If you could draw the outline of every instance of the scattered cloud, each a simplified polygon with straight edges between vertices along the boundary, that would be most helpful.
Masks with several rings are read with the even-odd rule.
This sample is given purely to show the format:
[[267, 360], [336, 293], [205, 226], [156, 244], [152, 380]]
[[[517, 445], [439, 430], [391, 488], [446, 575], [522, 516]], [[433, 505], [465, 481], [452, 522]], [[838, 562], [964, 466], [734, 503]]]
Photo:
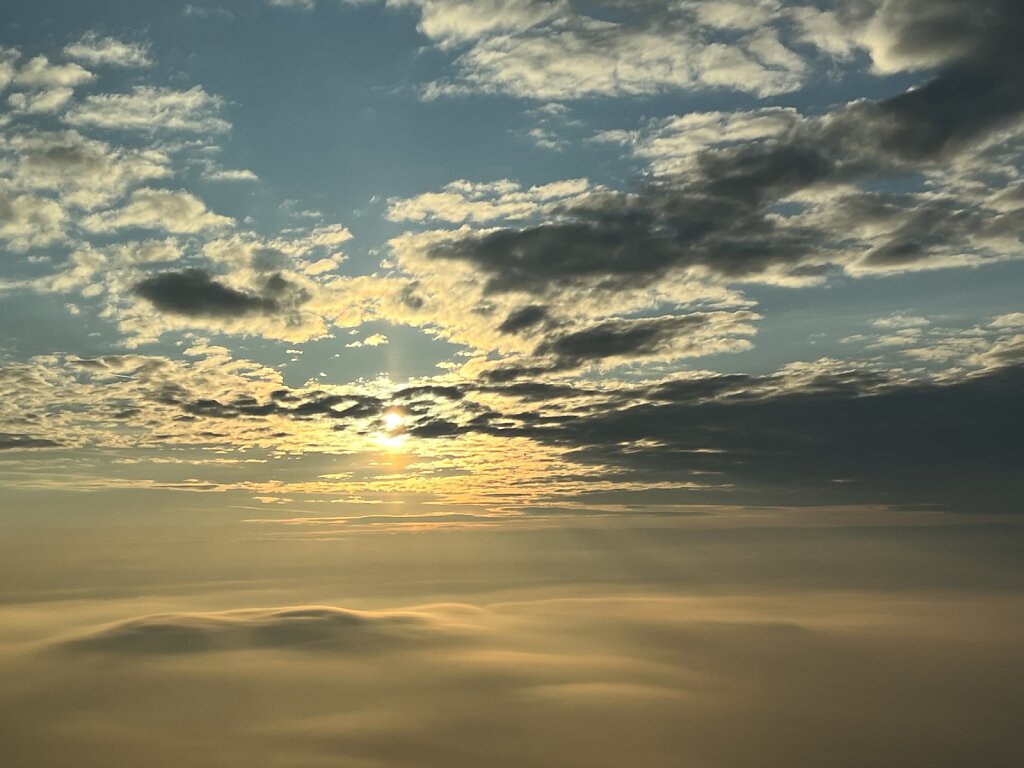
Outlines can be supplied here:
[[168, 190], [146, 188], [133, 191], [124, 207], [94, 214], [84, 219], [82, 223], [87, 229], [97, 232], [108, 232], [128, 228], [157, 229], [175, 233], [195, 233], [210, 230], [223, 229], [232, 225], [232, 219], [210, 212], [203, 202], [185, 190]]
[[92, 31], [82, 36], [78, 41], [68, 44], [64, 49], [65, 56], [84, 62], [92, 67], [107, 66], [129, 68], [145, 68], [153, 65], [148, 44], [127, 42]]
[[[786, 487], [826, 501], [973, 508], [965, 496], [1007, 469], [995, 451], [981, 451], [991, 470], [963, 460], [962, 491], [945, 500], [927, 488], [935, 473], [886, 474], [902, 462], [871, 431], [877, 423], [900, 423], [896, 403], [938, 415], [982, 395], [1003, 404], [1024, 348], [1014, 312], [972, 327], [949, 327], [924, 298], [912, 312], [890, 304], [859, 318], [862, 327], [835, 337], [830, 353], [861, 355], [847, 364], [828, 359], [741, 378], [693, 370], [694, 360], [750, 350], [769, 312], [758, 306], [763, 285], [809, 290], [843, 280], [1019, 260], [1024, 203], [1017, 157], [1024, 140], [1016, 10], [993, 3], [1000, 25], [984, 14], [972, 27], [963, 3], [838, 3], [822, 9], [774, 3], [505, 3], [410, 0], [389, 5], [406, 9], [453, 69], [434, 90], [525, 96], [541, 104], [514, 107], [541, 132], [529, 138], [562, 149], [569, 134], [592, 137], [578, 153], [603, 152], [594, 178], [507, 177], [512, 162], [491, 164], [485, 180], [458, 178], [430, 191], [373, 194], [390, 242], [355, 240], [314, 193], [257, 214], [240, 202], [232, 218], [210, 209], [189, 182], [262, 182], [251, 170], [220, 165], [226, 102], [198, 86], [185, 90], [151, 84], [149, 47], [88, 33], [64, 51], [87, 66], [136, 66], [129, 91], [76, 93], [75, 87], [98, 79], [81, 66], [2, 52], [0, 70], [10, 107], [0, 138], [0, 236], [10, 252], [28, 252], [4, 287], [49, 294], [81, 323], [108, 323], [111, 343], [133, 349], [154, 342], [179, 345], [189, 364], [166, 357], [124, 363], [76, 361], [74, 377], [41, 372], [40, 391], [64, 393], [96, 417], [91, 427], [71, 413], [49, 414], [36, 403], [7, 411], [10, 435], [77, 446], [117, 444], [130, 425], [135, 439], [292, 452], [364, 450], [382, 435], [381, 414], [397, 400], [409, 411], [401, 434], [422, 464], [392, 486], [450, 499], [455, 485], [430, 442], [452, 440], [464, 461], [473, 448], [523, 457], [523, 494], [538, 499], [543, 458], [562, 473], [548, 494], [578, 500], [595, 488], [671, 489], [718, 501], [749, 489], [789, 504]], [[361, 330], [367, 323], [412, 328], [459, 348], [436, 375], [402, 388], [384, 380], [331, 384], [326, 364], [306, 386], [284, 386], [278, 371], [212, 349], [234, 335], [296, 344], [334, 336], [346, 349], [383, 346], [388, 336]], [[818, 111], [736, 100], [737, 109], [709, 108], [620, 124], [597, 97], [649, 96], [677, 90], [730, 89], [763, 96], [803, 87], [824, 59], [853, 69], [871, 62], [874, 73], [919, 72], [919, 84], [895, 95], [845, 101]], [[257, 484], [245, 490], [266, 497], [303, 497], [295, 488]], [[480, 491], [495, 465], [470, 486], [484, 505], [508, 490]], [[116, 404], [90, 388], [101, 379], [121, 394]], [[852, 461], [839, 439], [881, 460]], [[221, 484], [185, 478], [182, 489], [221, 490]], [[975, 444], [981, 436], [956, 423], [950, 431]], [[744, 422], [771, 434], [774, 447], [760, 443]], [[803, 482], [786, 469], [796, 460], [808, 466]], [[906, 456], [929, 451], [906, 437]], [[816, 415], [812, 426], [793, 415], [801, 408]], [[623, 182], [620, 159], [640, 175]], [[905, 431], [929, 434], [908, 416]], [[979, 423], [995, 423], [993, 413], [978, 411]], [[289, 219], [275, 234], [273, 216]], [[588, 97], [570, 108], [558, 101]]]
[[65, 106], [71, 99], [73, 95], [73, 89], [68, 87], [57, 87], [34, 93], [13, 93], [8, 98], [8, 103], [13, 111], [31, 114], [43, 114], [57, 111]]
[[[480, 231], [423, 241], [428, 258], [464, 262], [486, 276], [490, 294], [524, 291], [541, 297], [583, 284], [609, 291], [651, 285], [674, 273], [720, 280], [799, 286], [820, 283], [831, 273], [867, 275], [971, 265], [1020, 257], [1021, 205], [1010, 203], [996, 165], [986, 166], [982, 149], [1018, 135], [1023, 108], [1018, 48], [1005, 31], [1023, 23], [1015, 11], [1006, 14], [1001, 25], [984, 24], [962, 35], [945, 27], [947, 16], [929, 14], [899, 16], [907, 25], [889, 30], [906, 47], [952, 34], [958, 54], [943, 53], [943, 68], [921, 86], [880, 101], [853, 101], [818, 117], [805, 117], [792, 110], [774, 108], [736, 114], [706, 113], [654, 121], [636, 134], [622, 131], [598, 134], [600, 140], [625, 142], [650, 164], [659, 179], [636, 193], [597, 191], [559, 207], [557, 216], [535, 225]], [[968, 196], [942, 177], [942, 168], [980, 162], [971, 180], [975, 187], [987, 176], [996, 187]], [[929, 185], [908, 193], [879, 191], [881, 181], [914, 173], [925, 175]]]
[[762, 24], [737, 26], [703, 12], [700, 4], [643, 3], [626, 13], [618, 9], [609, 14], [563, 2], [470, 3], [438, 0], [408, 0], [392, 5], [420, 7], [419, 30], [443, 48], [461, 50], [455, 62], [460, 76], [452, 80], [432, 83], [424, 92], [427, 98], [471, 92], [500, 92], [533, 99], [555, 100], [587, 97], [652, 94], [675, 89], [731, 89], [765, 96], [799, 89], [806, 79], [807, 65], [801, 57], [780, 41], [778, 29], [770, 25], [781, 18], [765, 3]]
[[47, 245], [63, 238], [64, 232], [65, 214], [60, 205], [50, 200], [29, 194], [15, 194], [0, 183], [0, 237], [6, 241], [9, 248], [18, 251], [23, 251], [29, 248]]
[[387, 336], [378, 333], [368, 336], [364, 339], [352, 342], [345, 345], [348, 348], [374, 347], [386, 345], [390, 342]]
[[260, 180], [255, 172], [247, 169], [213, 169], [203, 173], [203, 178], [214, 181], [231, 182], [255, 182]]
[[219, 116], [224, 104], [220, 98], [210, 95], [200, 85], [184, 91], [152, 86], [136, 86], [128, 93], [90, 95], [67, 112], [65, 119], [69, 124], [112, 130], [179, 131], [203, 133], [222, 133], [230, 130], [230, 124]]
[[13, 76], [12, 81], [14, 85], [34, 89], [74, 87], [94, 79], [94, 74], [75, 63], [59, 64], [51, 63], [47, 57], [40, 55], [31, 59], [21, 66]]
[[476, 183], [465, 180], [450, 182], [439, 192], [429, 192], [406, 199], [391, 198], [388, 202], [387, 216], [391, 221], [441, 222], [456, 224], [467, 222], [480, 223], [498, 220], [516, 220], [531, 217], [579, 199], [595, 188], [585, 179], [570, 179], [524, 189], [516, 182], [505, 179], [494, 182]]
[[54, 132], [30, 131], [14, 133], [0, 141], [0, 157], [7, 156], [12, 161], [11, 177], [15, 185], [27, 189], [56, 191], [65, 204], [89, 210], [109, 204], [123, 195], [130, 187], [142, 182], [171, 176], [171, 159], [165, 152], [153, 149], [134, 149], [116, 146], [84, 136], [76, 130]]

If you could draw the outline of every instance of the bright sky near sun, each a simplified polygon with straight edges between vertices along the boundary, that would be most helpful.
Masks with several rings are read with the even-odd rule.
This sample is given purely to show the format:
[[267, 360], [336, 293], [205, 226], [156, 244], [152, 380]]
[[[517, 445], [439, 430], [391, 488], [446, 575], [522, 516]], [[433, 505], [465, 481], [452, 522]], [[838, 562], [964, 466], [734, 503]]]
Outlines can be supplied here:
[[[1004, 744], [999, 717], [1020, 702], [1006, 667], [1018, 661], [997, 626], [1021, 618], [1018, 515], [1024, 490], [1024, 4], [1015, 0], [98, 0], [6, 0], [0, 13], [0, 555], [0, 668], [20, 671], [0, 709], [19, 701], [13, 736], [19, 766], [128, 766], [678, 766], [702, 766], [1021, 765], [1020, 756], [979, 747]], [[933, 682], [959, 642], [981, 649], [948, 682], [968, 701], [987, 680], [1003, 682], [966, 741], [955, 741], [957, 713], [908, 677], [889, 714], [922, 708], [932, 720], [872, 722], [876, 740], [842, 763], [840, 713], [872, 711], [872, 698], [827, 663], [847, 630], [852, 666], [881, 685], [910, 660]], [[147, 673], [161, 695], [244, 703], [224, 734], [195, 711], [156, 733], [138, 714]], [[785, 723], [765, 689], [801, 701], [792, 718], [828, 721], [809, 735], [809, 763], [770, 736]], [[263, 711], [241, 682], [264, 653], [282, 663], [265, 679], [277, 702]], [[100, 675], [79, 657], [119, 659], [94, 719], [81, 714]], [[927, 651], [875, 644], [891, 628], [943, 638]], [[828, 678], [835, 694], [819, 711], [794, 653]], [[622, 743], [576, 742], [565, 733], [607, 733], [627, 711]], [[323, 663], [288, 651], [305, 642], [350, 650]], [[330, 687], [343, 679], [366, 709], [339, 713]], [[46, 653], [66, 666], [66, 698], [48, 688]], [[945, 722], [925, 751], [908, 751], [907, 732]], [[360, 675], [377, 653], [394, 672], [387, 685]], [[507, 727], [531, 735], [503, 751], [485, 736]], [[940, 616], [955, 605], [975, 620], [945, 634]], [[435, 694], [451, 708], [426, 716], [407, 702]], [[68, 722], [61, 738], [39, 738], [29, 722]], [[727, 722], [738, 717], [753, 741], [732, 749]], [[718, 634], [729, 621], [751, 629], [732, 646]], [[744, 666], [760, 651], [782, 661], [770, 670]], [[744, 694], [693, 703], [701, 687]], [[940, 583], [925, 600], [910, 596], [932, 573]], [[454, 723], [476, 715], [481, 730], [469, 738]], [[313, 679], [308, 706], [288, 692]], [[848, 593], [830, 615], [826, 590]], [[170, 658], [189, 670], [179, 691]], [[686, 646], [692, 667], [670, 655]]]

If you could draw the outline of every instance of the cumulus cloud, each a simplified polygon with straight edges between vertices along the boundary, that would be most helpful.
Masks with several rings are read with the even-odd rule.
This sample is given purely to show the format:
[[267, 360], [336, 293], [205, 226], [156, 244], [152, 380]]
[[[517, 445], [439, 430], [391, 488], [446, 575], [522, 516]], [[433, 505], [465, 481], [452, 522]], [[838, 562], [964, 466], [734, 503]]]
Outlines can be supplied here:
[[366, 339], [359, 340], [346, 344], [347, 349], [348, 348], [374, 347], [387, 345], [390, 342], [387, 336], [377, 333], [379, 334], [372, 334], [365, 338]]
[[[1019, 49], [1010, 33], [1024, 23], [1016, 8], [991, 0], [983, 23], [961, 34], [955, 30], [973, 4], [944, 4], [949, 14], [895, 14], [890, 22], [895, 47], [916, 51], [932, 39], [956, 38], [937, 73], [918, 87], [880, 101], [853, 101], [819, 117], [805, 117], [789, 109], [773, 108], [735, 114], [701, 113], [652, 122], [639, 132], [603, 133], [598, 139], [626, 142], [651, 164], [658, 180], [637, 193], [599, 191], [567, 204], [539, 225], [487, 230], [421, 241], [428, 258], [464, 262], [487, 277], [486, 290], [493, 295], [521, 290], [539, 296], [584, 285], [603, 290], [653, 285], [674, 273], [720, 280], [805, 285], [823, 281], [830, 273], [877, 274], [976, 264], [1019, 257], [1022, 209], [1001, 186], [1009, 181], [999, 161], [985, 166], [984, 150], [1017, 137], [1024, 106]], [[912, 173], [925, 174], [931, 187], [903, 193], [878, 191], [879, 181]], [[975, 192], [946, 178], [943, 170], [979, 163], [971, 179]], [[980, 197], [975, 189], [987, 179], [996, 186]], [[889, 5], [917, 7], [908, 1]]]
[[12, 81], [15, 85], [35, 89], [69, 87], [75, 87], [93, 79], [94, 75], [79, 65], [74, 63], [62, 64], [51, 63], [47, 57], [40, 55], [31, 59], [21, 66], [14, 75]]
[[65, 212], [59, 204], [51, 200], [28, 194], [16, 194], [0, 183], [0, 235], [12, 249], [22, 251], [32, 247], [43, 246], [61, 240], [64, 235]]
[[155, 307], [163, 311], [189, 316], [218, 316], [235, 317], [252, 313], [276, 311], [279, 305], [271, 292], [267, 295], [254, 295], [228, 287], [214, 279], [206, 272], [200, 269], [191, 269], [180, 272], [161, 273], [140, 281], [134, 288], [135, 293], [151, 302]]
[[1018, 312], [1002, 315], [994, 319], [991, 325], [996, 328], [1011, 328], [1024, 327], [1024, 313]]
[[441, 222], [456, 224], [467, 222], [480, 223], [498, 220], [514, 220], [530, 217], [580, 198], [595, 188], [585, 179], [570, 179], [524, 189], [516, 182], [505, 179], [493, 182], [476, 183], [465, 180], [450, 182], [439, 192], [429, 192], [405, 199], [393, 198], [388, 201], [387, 217], [392, 221]]
[[[611, 367], [634, 361], [663, 362], [747, 349], [751, 343], [744, 337], [755, 332], [751, 322], [760, 318], [756, 313], [742, 312], [702, 313], [633, 318], [613, 318], [592, 326], [573, 329], [556, 328], [533, 349], [533, 363], [503, 365], [485, 373], [489, 379], [506, 381], [525, 376], [574, 370], [593, 364]], [[534, 327], [547, 319], [546, 309], [530, 306], [511, 314], [498, 329], [505, 334]]]
[[293, 311], [310, 299], [308, 292], [301, 286], [291, 282], [279, 273], [272, 273], [259, 280], [258, 293], [235, 289], [215, 279], [202, 269], [195, 268], [177, 272], [166, 272], [147, 277], [132, 288], [135, 294], [147, 300], [162, 311], [187, 317], [214, 317], [234, 318], [252, 314], [275, 314]]
[[[396, 291], [397, 280], [375, 276], [343, 277], [332, 273], [345, 259], [337, 247], [351, 239], [351, 233], [339, 224], [287, 231], [281, 237], [264, 240], [249, 232], [221, 236], [228, 220], [214, 214], [188, 193], [145, 189], [134, 192], [124, 207], [92, 214], [82, 220], [92, 233], [121, 237], [118, 243], [77, 246], [57, 273], [32, 280], [29, 285], [39, 291], [82, 291], [84, 296], [102, 301], [105, 315], [114, 319], [133, 344], [158, 338], [163, 332], [196, 329], [233, 334], [254, 334], [296, 342], [323, 337], [335, 327], [353, 328], [377, 315], [375, 306], [382, 294]], [[135, 228], [167, 231], [197, 237], [126, 240], [121, 232]], [[156, 264], [180, 260], [186, 263], [172, 272]]]
[[468, 3], [439, 0], [408, 0], [391, 5], [418, 6], [421, 16], [418, 29], [443, 48], [464, 47], [455, 62], [460, 75], [454, 81], [433, 83], [424, 91], [428, 98], [469, 91], [500, 92], [536, 99], [568, 99], [596, 96], [652, 94], [667, 90], [721, 88], [751, 92], [764, 96], [796, 89], [805, 81], [807, 67], [802, 58], [780, 41], [779, 32], [770, 23], [781, 20], [776, 8], [763, 3], [760, 24], [751, 23], [756, 14], [746, 13], [746, 24], [730, 23], [722, 13], [714, 14], [700, 4], [642, 3], [627, 9], [586, 8], [563, 2]]
[[397, 7], [412, 7], [420, 12], [418, 28], [425, 36], [438, 40], [445, 46], [473, 40], [495, 31], [522, 32], [567, 11], [567, 4], [559, 0], [552, 2], [545, 0], [485, 0], [479, 3], [468, 0], [394, 0], [388, 4]]
[[670, 89], [724, 88], [754, 92], [763, 96], [797, 89], [803, 82], [803, 65], [799, 58], [768, 33], [741, 41], [740, 45], [704, 44], [686, 28], [627, 29], [597, 21], [589, 21], [572, 28], [531, 35], [486, 38], [460, 58], [463, 80], [450, 84], [435, 84], [424, 93], [429, 97], [475, 90], [502, 92], [535, 99], [574, 99], [589, 96], [614, 96], [648, 94]]
[[205, 133], [221, 133], [230, 129], [230, 124], [219, 116], [223, 103], [220, 98], [209, 94], [199, 85], [185, 91], [153, 86], [136, 86], [129, 93], [89, 95], [65, 114], [65, 120], [72, 125], [117, 130], [166, 131], [179, 131]]
[[599, 133], [593, 139], [599, 142], [620, 143], [629, 147], [635, 156], [642, 158], [656, 175], [669, 177], [699, 171], [698, 161], [702, 152], [714, 148], [725, 148], [743, 142], [752, 142], [782, 135], [792, 130], [803, 119], [795, 109], [781, 107], [767, 107], [749, 111], [725, 112], [693, 112], [683, 115], [650, 120], [639, 131], [612, 130]]
[[29, 189], [57, 191], [65, 203], [86, 209], [93, 209], [109, 203], [121, 196], [133, 185], [147, 180], [165, 178], [171, 174], [171, 161], [167, 154], [158, 150], [120, 147], [87, 137], [74, 130], [56, 132], [38, 131], [17, 132], [0, 141], [0, 156], [9, 156], [13, 162], [12, 179], [14, 184]]
[[203, 202], [185, 190], [169, 190], [146, 188], [133, 191], [124, 207], [94, 214], [82, 220], [83, 227], [96, 232], [110, 232], [127, 228], [158, 229], [176, 233], [192, 233], [226, 228], [233, 224], [233, 219], [210, 212]]
[[82, 36], [78, 41], [68, 44], [64, 49], [65, 56], [84, 62], [91, 66], [108, 66], [126, 68], [142, 68], [152, 66], [153, 62], [149, 54], [149, 46], [141, 43], [127, 42], [92, 31]]
[[73, 89], [68, 87], [57, 87], [34, 93], [15, 93], [8, 97], [8, 102], [13, 111], [31, 114], [40, 114], [54, 112], [60, 109], [70, 101], [73, 95]]

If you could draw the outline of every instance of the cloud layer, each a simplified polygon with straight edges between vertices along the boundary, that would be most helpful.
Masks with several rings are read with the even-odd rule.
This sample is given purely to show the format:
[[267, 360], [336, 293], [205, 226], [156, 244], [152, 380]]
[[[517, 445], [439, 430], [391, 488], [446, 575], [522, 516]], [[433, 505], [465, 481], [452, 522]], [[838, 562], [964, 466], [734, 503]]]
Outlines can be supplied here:
[[[403, 614], [305, 607], [140, 619], [105, 630], [89, 639], [3, 659], [7, 684], [0, 699], [13, 705], [3, 725], [6, 753], [21, 766], [74, 758], [78, 765], [225, 765], [282, 766], [301, 761], [313, 764], [471, 766], [483, 760], [494, 766], [660, 766], [681, 760], [712, 766], [785, 766], [797, 760], [837, 765], [936, 766], [976, 759], [1001, 768], [1019, 757], [1010, 714], [1020, 705], [1020, 674], [1016, 651], [994, 629], [1020, 624], [1020, 606], [1010, 598], [980, 604], [949, 596], [919, 597], [913, 602], [849, 593], [841, 607], [827, 595], [795, 601], [784, 593], [763, 598], [601, 597], [538, 600], [488, 608], [463, 605], [425, 607]], [[950, 610], [971, 617], [953, 627], [946, 618]], [[856, 749], [836, 751], [836, 742], [855, 738]], [[932, 728], [928, 740], [917, 735], [925, 722]]]

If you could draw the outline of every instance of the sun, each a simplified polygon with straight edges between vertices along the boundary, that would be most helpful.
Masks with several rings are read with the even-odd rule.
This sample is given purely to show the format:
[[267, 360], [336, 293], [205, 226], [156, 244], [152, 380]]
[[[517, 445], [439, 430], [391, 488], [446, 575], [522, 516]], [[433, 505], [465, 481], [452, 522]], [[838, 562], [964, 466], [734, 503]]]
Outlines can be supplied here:
[[404, 426], [404, 415], [400, 412], [396, 410], [389, 410], [383, 414], [383, 421], [385, 429], [389, 432], [396, 432]]
[[400, 450], [408, 438], [405, 428], [405, 414], [400, 410], [393, 408], [385, 411], [382, 415], [383, 430], [375, 435], [375, 443], [390, 451]]

